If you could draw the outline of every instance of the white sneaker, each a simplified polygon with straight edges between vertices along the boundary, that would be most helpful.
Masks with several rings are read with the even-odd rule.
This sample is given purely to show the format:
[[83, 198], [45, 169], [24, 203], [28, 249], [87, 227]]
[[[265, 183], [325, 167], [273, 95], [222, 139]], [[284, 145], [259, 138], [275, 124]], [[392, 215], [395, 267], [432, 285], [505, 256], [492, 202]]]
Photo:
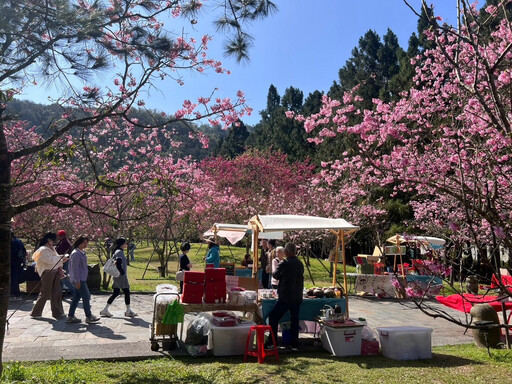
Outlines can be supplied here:
[[125, 312], [125, 316], [130, 317], [135, 317], [137, 314], [131, 310]]
[[100, 312], [100, 316], [103, 317], [112, 317], [113, 315], [107, 310], [103, 310], [101, 311]]

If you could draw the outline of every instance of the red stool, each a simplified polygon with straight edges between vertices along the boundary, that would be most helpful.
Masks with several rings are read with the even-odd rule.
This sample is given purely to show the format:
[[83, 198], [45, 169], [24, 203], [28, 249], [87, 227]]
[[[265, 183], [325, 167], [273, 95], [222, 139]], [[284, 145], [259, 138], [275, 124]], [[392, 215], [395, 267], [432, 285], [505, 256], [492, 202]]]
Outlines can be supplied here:
[[[251, 327], [248, 334], [245, 351], [244, 357], [244, 361], [247, 361], [247, 356], [258, 356], [258, 363], [264, 363], [265, 356], [276, 356], [276, 361], [279, 361], [277, 346], [275, 338], [271, 328], [269, 325], [257, 325]], [[268, 330], [272, 338], [273, 345], [274, 349], [265, 349], [264, 343], [265, 333]], [[255, 334], [256, 340], [256, 350], [249, 350], [249, 345], [251, 341], [253, 334]]]

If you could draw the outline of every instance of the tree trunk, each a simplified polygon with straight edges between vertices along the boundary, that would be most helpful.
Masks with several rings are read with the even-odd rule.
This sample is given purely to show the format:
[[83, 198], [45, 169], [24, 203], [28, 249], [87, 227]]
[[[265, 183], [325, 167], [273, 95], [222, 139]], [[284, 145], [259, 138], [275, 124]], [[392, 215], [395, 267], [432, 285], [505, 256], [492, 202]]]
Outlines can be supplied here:
[[3, 128], [3, 124], [0, 123], [0, 378], [3, 370], [2, 359], [2, 355], [9, 298], [10, 284], [10, 265], [11, 261], [10, 252], [11, 237], [10, 232], [11, 227], [12, 209], [10, 199], [11, 188], [10, 183], [11, 160], [8, 150]]

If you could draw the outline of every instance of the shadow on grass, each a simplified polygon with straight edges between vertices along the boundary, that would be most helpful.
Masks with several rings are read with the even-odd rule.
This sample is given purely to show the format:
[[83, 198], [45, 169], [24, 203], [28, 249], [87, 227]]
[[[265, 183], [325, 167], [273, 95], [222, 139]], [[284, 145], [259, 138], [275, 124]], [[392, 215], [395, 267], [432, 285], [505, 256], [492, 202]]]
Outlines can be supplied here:
[[[337, 363], [354, 364], [361, 368], [366, 369], [397, 368], [405, 367], [410, 368], [452, 368], [470, 365], [480, 365], [484, 363], [475, 360], [446, 354], [433, 353], [432, 359], [414, 360], [395, 360], [380, 356], [365, 356], [337, 357], [321, 351], [305, 353], [304, 352], [294, 353], [283, 353], [279, 355], [279, 361], [276, 361], [274, 357], [266, 357], [265, 364], [287, 369], [291, 368], [296, 371], [307, 373], [313, 368], [317, 369], [319, 365], [327, 365], [331, 363]], [[212, 357], [193, 358], [188, 356], [174, 356], [175, 359], [186, 365], [195, 365], [201, 362], [208, 364], [208, 363], [237, 364], [243, 363], [243, 357], [226, 357], [224, 358]], [[258, 364], [256, 358], [249, 358], [247, 364]]]

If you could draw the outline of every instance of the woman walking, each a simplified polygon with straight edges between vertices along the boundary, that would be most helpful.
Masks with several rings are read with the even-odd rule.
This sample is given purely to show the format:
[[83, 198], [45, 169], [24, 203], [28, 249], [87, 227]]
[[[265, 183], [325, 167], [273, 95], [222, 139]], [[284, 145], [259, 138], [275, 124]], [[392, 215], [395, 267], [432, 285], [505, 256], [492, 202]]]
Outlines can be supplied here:
[[109, 308], [117, 296], [119, 296], [121, 290], [123, 291], [125, 300], [126, 307], [125, 316], [130, 317], [136, 316], [136, 313], [130, 309], [130, 295], [129, 284], [127, 276], [127, 267], [128, 263], [124, 251], [127, 247], [127, 241], [123, 238], [119, 238], [115, 241], [115, 245], [113, 257], [116, 263], [116, 266], [120, 273], [120, 277], [113, 277], [113, 293], [107, 301], [105, 308], [100, 312], [100, 316], [105, 317], [112, 317], [113, 315], [109, 312]]
[[55, 233], [49, 232], [41, 240], [38, 248], [34, 254], [33, 259], [36, 263], [36, 269], [41, 278], [41, 287], [39, 296], [30, 314], [31, 317], [38, 319], [42, 317], [42, 312], [47, 300], [50, 300], [51, 306], [52, 316], [57, 319], [61, 317], [65, 316], [62, 303], [62, 292], [60, 284], [61, 274], [63, 263], [69, 261], [68, 257], [58, 255], [54, 247], [57, 242], [57, 237]]
[[74, 250], [71, 252], [69, 264], [70, 281], [73, 285], [75, 289], [73, 293], [73, 298], [70, 305], [68, 315], [66, 322], [71, 323], [78, 323], [82, 321], [75, 316], [75, 312], [79, 302], [82, 298], [83, 307], [86, 317], [86, 323], [93, 323], [98, 321], [101, 319], [91, 314], [90, 295], [91, 297], [87, 284], [88, 270], [87, 257], [85, 251], [89, 241], [88, 237], [84, 235], [80, 235], [75, 241], [73, 245]]

